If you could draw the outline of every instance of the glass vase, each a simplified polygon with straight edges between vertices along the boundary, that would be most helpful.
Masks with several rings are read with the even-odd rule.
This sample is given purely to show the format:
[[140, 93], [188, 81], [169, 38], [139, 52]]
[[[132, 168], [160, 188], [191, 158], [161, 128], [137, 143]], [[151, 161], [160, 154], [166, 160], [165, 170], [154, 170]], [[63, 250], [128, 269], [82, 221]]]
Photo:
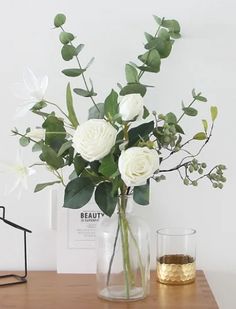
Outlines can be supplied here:
[[112, 217], [105, 216], [100, 223], [97, 229], [97, 280], [98, 296], [107, 300], [126, 301], [132, 301], [145, 298], [149, 294], [150, 271], [149, 229], [149, 228], [143, 220], [132, 214], [132, 196], [120, 196], [118, 199], [118, 205]]

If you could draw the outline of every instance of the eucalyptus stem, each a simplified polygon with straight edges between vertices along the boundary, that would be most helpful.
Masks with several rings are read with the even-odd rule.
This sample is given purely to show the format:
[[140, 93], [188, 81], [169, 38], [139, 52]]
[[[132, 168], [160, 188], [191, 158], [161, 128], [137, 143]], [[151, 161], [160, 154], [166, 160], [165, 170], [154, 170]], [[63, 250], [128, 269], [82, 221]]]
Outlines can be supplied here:
[[115, 252], [117, 244], [118, 236], [119, 236], [120, 226], [119, 221], [118, 223], [116, 233], [115, 240], [114, 242], [112, 255], [110, 260], [109, 265], [107, 277], [106, 284], [107, 288], [109, 286], [110, 278], [111, 270], [115, 254]]
[[[182, 118], [183, 118], [186, 113], [184, 111], [177, 121], [178, 124]], [[191, 107], [193, 104], [197, 99], [195, 97], [188, 106], [187, 108]], [[199, 95], [202, 93], [197, 94]]]
[[[88, 85], [88, 84], [85, 77], [84, 72], [81, 73], [81, 74], [85, 87], [88, 92], [90, 92]], [[100, 111], [93, 97], [94, 96], [89, 96], [92, 102], [100, 114]], [[81, 64], [77, 55], [75, 55], [75, 57], [77, 61], [79, 68], [80, 69], [82, 70], [82, 68]], [[64, 28], [61, 25], [60, 27], [63, 32], [65, 32]], [[75, 47], [71, 41], [70, 44], [70, 45], [74, 47]]]
[[[162, 23], [164, 20], [164, 18], [162, 18], [162, 21], [157, 30], [154, 36], [154, 38], [156, 38], [161, 28], [162, 24]], [[138, 80], [142, 79], [141, 78], [145, 72], [145, 71], [140, 70], [138, 77]], [[148, 61], [150, 53], [150, 51], [149, 51], [146, 62], [145, 61], [144, 66]]]
[[57, 107], [58, 110], [70, 121], [70, 120], [66, 113], [55, 103], [45, 100], [43, 101], [46, 103], [52, 105], [56, 107]]

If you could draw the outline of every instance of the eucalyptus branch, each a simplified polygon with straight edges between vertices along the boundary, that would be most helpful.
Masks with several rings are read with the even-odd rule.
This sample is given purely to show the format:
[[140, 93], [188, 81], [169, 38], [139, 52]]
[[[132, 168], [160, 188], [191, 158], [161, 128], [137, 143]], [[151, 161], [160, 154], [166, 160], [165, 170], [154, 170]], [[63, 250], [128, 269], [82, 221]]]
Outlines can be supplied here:
[[26, 134], [22, 134], [17, 131], [13, 130], [10, 131], [15, 135], [18, 135], [22, 137], [26, 137], [31, 141], [37, 144], [40, 143], [36, 141], [30, 137], [26, 136]]
[[[159, 25], [156, 32], [154, 36], [154, 38], [156, 38], [162, 26], [162, 21], [163, 23], [164, 19], [163, 17], [160, 25]], [[138, 77], [139, 82], [141, 78], [145, 72], [145, 71], [140, 70]], [[144, 64], [144, 65], [148, 62], [149, 58], [149, 56], [151, 51], [150, 49], [146, 60]]]
[[[188, 108], [190, 108], [194, 103], [197, 99], [195, 97], [187, 107]], [[182, 118], [183, 118], [186, 113], [184, 111], [177, 121], [178, 124]], [[202, 94], [200, 93], [197, 95], [199, 96]]]
[[[88, 92], [90, 92], [90, 90], [88, 86], [88, 84], [86, 80], [84, 72], [81, 73], [81, 74], [85, 87]], [[96, 108], [99, 113], [100, 113], [100, 111], [97, 105], [97, 104], [94, 99], [93, 96], [89, 96], [92, 102]], [[77, 61], [79, 68], [80, 69], [82, 70], [82, 67], [80, 61], [77, 54], [76, 56], [75, 54], [75, 57]], [[60, 27], [63, 32], [65, 32], [64, 28], [61, 25]], [[71, 41], [70, 44], [70, 45], [74, 47], [75, 47]]]
[[64, 187], [66, 187], [66, 183], [65, 185], [63, 177], [57, 170], [52, 170], [52, 172], [61, 182]]

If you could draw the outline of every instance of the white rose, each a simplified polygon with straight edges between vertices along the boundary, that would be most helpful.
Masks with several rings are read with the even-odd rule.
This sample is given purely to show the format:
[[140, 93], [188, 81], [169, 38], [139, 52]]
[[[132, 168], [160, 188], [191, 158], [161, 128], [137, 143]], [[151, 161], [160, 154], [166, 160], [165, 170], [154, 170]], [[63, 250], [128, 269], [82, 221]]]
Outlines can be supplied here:
[[154, 173], [159, 167], [159, 156], [156, 150], [145, 147], [132, 147], [122, 152], [118, 162], [119, 170], [121, 174], [122, 179], [127, 186], [137, 186], [144, 185], [146, 182]]
[[90, 119], [77, 127], [73, 137], [73, 146], [78, 153], [87, 161], [91, 162], [97, 160], [99, 160], [106, 156], [111, 150], [111, 149], [115, 144], [117, 132], [115, 128], [109, 123], [103, 119]]
[[130, 121], [134, 119], [136, 117], [141, 118], [143, 114], [144, 109], [143, 104], [143, 99], [141, 95], [139, 94], [129, 94], [124, 96], [123, 96], [119, 104], [119, 112], [123, 121]]
[[44, 140], [45, 138], [45, 131], [46, 133], [45, 129], [37, 128], [39, 129], [34, 129], [27, 133], [26, 136], [27, 137], [31, 138], [37, 141]]

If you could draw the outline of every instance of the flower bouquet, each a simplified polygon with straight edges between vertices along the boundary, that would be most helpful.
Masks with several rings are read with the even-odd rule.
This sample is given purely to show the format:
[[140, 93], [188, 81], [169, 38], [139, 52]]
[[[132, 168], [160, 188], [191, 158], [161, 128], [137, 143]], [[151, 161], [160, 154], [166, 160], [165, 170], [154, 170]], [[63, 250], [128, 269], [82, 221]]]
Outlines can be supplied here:
[[[198, 104], [204, 104], [208, 100], [199, 92], [192, 90], [190, 104], [183, 103], [178, 116], [171, 112], [164, 115], [148, 109], [144, 98], [147, 91], [152, 86], [142, 83], [143, 74], [154, 74], [159, 72], [163, 59], [170, 55], [175, 40], [180, 38], [180, 24], [176, 21], [154, 16], [157, 26], [154, 34], [145, 33], [144, 53], [138, 56], [138, 62], [129, 62], [125, 67], [126, 85], [117, 84], [118, 90], [112, 89], [102, 103], [96, 103], [96, 93], [92, 80], [85, 77], [94, 58], [85, 67], [79, 59], [85, 44], [76, 43], [76, 37], [64, 28], [66, 18], [64, 14], [57, 14], [54, 20], [54, 25], [60, 32], [59, 39], [62, 44], [61, 55], [66, 62], [75, 61], [75, 65], [70, 66], [62, 71], [65, 76], [72, 79], [80, 78], [82, 86], [76, 87], [72, 91], [70, 81], [66, 88], [66, 105], [65, 109], [44, 97], [48, 81], [46, 76], [40, 80], [29, 70], [24, 82], [29, 96], [19, 114], [30, 111], [40, 117], [42, 124], [35, 128], [27, 128], [24, 133], [15, 128], [12, 132], [19, 137], [19, 141], [22, 146], [32, 145], [32, 152], [39, 152], [40, 163], [35, 164], [49, 169], [55, 177], [54, 181], [37, 184], [35, 193], [58, 182], [65, 186], [64, 207], [75, 209], [81, 208], [89, 202], [93, 195], [98, 206], [104, 214], [110, 217], [114, 214], [117, 218], [113, 221], [106, 221], [105, 228], [111, 228], [100, 234], [106, 238], [109, 232], [113, 237], [109, 246], [103, 238], [100, 253], [103, 264], [98, 264], [98, 280], [102, 286], [99, 290], [99, 296], [109, 299], [131, 300], [145, 297], [148, 293], [149, 265], [148, 231], [141, 221], [134, 223], [129, 214], [128, 200], [133, 199], [138, 205], [149, 205], [150, 182], [157, 182], [165, 180], [165, 174], [176, 170], [185, 186], [197, 186], [199, 180], [207, 179], [214, 188], [222, 188], [226, 179], [223, 174], [226, 166], [219, 164], [207, 170], [207, 163], [199, 161], [198, 156], [210, 140], [218, 110], [215, 106], [210, 106], [210, 121], [205, 119], [201, 121], [201, 129], [193, 135], [187, 137], [186, 131], [180, 123], [184, 117], [194, 118], [198, 113]], [[81, 124], [74, 108], [74, 96], [88, 97], [92, 104], [88, 111], [88, 120]], [[112, 275], [118, 250], [120, 250], [120, 263], [114, 277], [119, 279], [113, 279]], [[166, 167], [168, 159], [176, 157], [176, 165]], [[191, 144], [200, 143], [197, 152], [191, 152]], [[63, 170], [70, 170], [69, 180], [65, 179]]]

